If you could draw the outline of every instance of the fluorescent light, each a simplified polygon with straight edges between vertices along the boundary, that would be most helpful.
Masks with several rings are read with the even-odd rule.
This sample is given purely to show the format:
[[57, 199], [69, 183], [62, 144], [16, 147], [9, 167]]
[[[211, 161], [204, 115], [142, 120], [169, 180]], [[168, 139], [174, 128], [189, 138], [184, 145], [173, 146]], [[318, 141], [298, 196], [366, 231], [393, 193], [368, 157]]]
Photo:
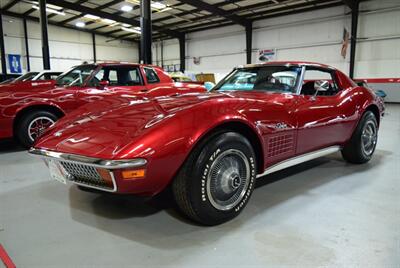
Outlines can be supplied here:
[[121, 8], [121, 10], [125, 12], [129, 12], [133, 10], [133, 7], [129, 5], [123, 5]]
[[121, 27], [121, 29], [125, 31], [134, 33], [139, 34], [141, 34], [141, 28], [139, 27], [131, 28]]
[[107, 19], [102, 18], [101, 20], [105, 23], [109, 24], [113, 24], [117, 22], [115, 20]]
[[172, 7], [167, 7], [165, 8], [160, 10], [157, 12], [162, 12], [167, 11], [172, 9]]
[[79, 21], [75, 23], [75, 26], [81, 28], [85, 27], [86, 25], [84, 22], [80, 21]]
[[164, 4], [159, 2], [152, 2], [151, 5], [152, 8], [156, 9], [160, 9], [160, 10], [165, 8], [168, 6]]
[[[151, 8], [157, 10], [158, 12], [162, 12], [173, 9], [170, 7], [166, 4], [160, 2], [152, 1], [151, 4]], [[140, 0], [125, 0], [125, 1], [133, 4], [140, 5]]]
[[[61, 11], [56, 10], [46, 7], [46, 12], [52, 13], [60, 15], [65, 16], [65, 13]], [[32, 5], [32, 8], [38, 10], [40, 10], [39, 6], [35, 5]]]
[[85, 14], [87, 15], [84, 15], [84, 17], [89, 19], [96, 20], [100, 19], [100, 17], [93, 15], [89, 14]]
[[51, 4], [46, 4], [46, 7], [57, 10], [62, 10], [63, 8], [62, 7]]

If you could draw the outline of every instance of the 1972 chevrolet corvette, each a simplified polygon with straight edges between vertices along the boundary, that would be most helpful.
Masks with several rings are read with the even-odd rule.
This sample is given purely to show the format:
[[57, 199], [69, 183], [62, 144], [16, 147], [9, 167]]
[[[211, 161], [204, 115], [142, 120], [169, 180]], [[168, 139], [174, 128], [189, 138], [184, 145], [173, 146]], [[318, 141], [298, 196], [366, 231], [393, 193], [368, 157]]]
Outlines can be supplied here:
[[44, 131], [61, 117], [79, 107], [85, 104], [101, 99], [108, 98], [113, 95], [129, 93], [150, 96], [156, 96], [187, 92], [204, 92], [205, 88], [201, 85], [175, 83], [162, 69], [156, 66], [122, 63], [97, 63], [77, 66], [58, 77], [56, 81], [51, 81], [12, 83], [13, 86], [0, 86], [0, 138], [16, 137], [26, 147], [30, 147], [33, 143]]
[[358, 86], [342, 72], [326, 65], [300, 62], [271, 62], [266, 64], [243, 66], [235, 69], [208, 93], [195, 93], [149, 99], [127, 95], [103, 100], [81, 108], [63, 119], [38, 141], [30, 153], [44, 157], [54, 179], [108, 192], [154, 196], [170, 186], [179, 207], [189, 218], [207, 225], [220, 224], [237, 216], [248, 202], [253, 190], [256, 178], [299, 163], [340, 151], [345, 159], [352, 163], [364, 163], [370, 160], [374, 152], [377, 140], [379, 124], [384, 111], [383, 101], [369, 89]]

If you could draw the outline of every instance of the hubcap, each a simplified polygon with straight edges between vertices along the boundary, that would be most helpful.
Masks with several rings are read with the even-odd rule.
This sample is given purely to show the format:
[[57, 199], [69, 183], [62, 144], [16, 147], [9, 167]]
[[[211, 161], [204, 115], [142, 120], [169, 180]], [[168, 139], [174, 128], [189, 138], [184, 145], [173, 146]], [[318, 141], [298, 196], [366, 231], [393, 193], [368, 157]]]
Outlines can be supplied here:
[[38, 117], [31, 121], [28, 127], [28, 135], [31, 141], [34, 141], [44, 133], [44, 131], [55, 123], [51, 118], [42, 116], [44, 117]]
[[362, 149], [365, 155], [370, 156], [373, 152], [375, 148], [377, 141], [377, 128], [375, 122], [371, 120], [366, 123], [363, 129], [362, 134], [361, 141], [362, 145]]
[[229, 210], [236, 206], [242, 199], [247, 191], [250, 180], [250, 165], [248, 160], [242, 152], [234, 149], [230, 149], [220, 154], [211, 165], [207, 178], [207, 195], [210, 202], [217, 210]]

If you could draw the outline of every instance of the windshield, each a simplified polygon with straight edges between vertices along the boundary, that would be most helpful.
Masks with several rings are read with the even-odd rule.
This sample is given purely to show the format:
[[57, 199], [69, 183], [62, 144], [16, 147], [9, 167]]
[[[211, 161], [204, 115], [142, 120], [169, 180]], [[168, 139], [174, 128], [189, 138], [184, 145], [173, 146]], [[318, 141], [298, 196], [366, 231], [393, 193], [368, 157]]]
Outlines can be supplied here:
[[22, 82], [32, 80], [35, 76], [39, 74], [39, 72], [29, 72], [13, 80], [13, 82]]
[[240, 68], [235, 70], [217, 85], [214, 90], [221, 91], [246, 91], [253, 90], [284, 93], [295, 93], [296, 91], [301, 72], [301, 67], [273, 66], [260, 66], [262, 67]]
[[56, 85], [65, 86], [81, 86], [87, 79], [97, 67], [96, 65], [82, 65], [76, 67], [69, 71], [65, 73], [60, 75], [56, 80]]

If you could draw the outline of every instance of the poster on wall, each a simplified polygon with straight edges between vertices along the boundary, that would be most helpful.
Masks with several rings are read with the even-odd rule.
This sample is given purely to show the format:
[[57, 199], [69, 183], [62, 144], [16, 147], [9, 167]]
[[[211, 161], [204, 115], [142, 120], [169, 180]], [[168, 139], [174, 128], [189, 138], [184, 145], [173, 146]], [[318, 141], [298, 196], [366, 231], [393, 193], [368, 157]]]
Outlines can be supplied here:
[[272, 61], [276, 59], [276, 49], [261, 49], [263, 50], [259, 50], [259, 61], [264, 62]]
[[21, 56], [22, 55], [12, 54], [8, 54], [8, 58], [10, 73], [14, 74], [18, 74], [22, 73]]

